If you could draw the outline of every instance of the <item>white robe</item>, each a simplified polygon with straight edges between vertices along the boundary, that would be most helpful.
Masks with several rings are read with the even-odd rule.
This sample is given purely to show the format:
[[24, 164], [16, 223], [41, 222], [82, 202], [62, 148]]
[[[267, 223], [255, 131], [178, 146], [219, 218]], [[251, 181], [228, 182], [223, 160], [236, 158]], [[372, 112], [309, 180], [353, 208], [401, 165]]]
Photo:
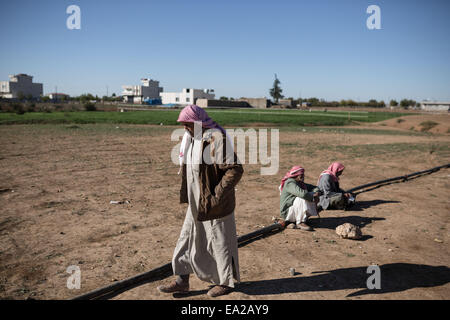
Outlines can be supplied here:
[[293, 223], [299, 224], [306, 221], [309, 216], [317, 216], [316, 206], [314, 202], [307, 201], [301, 198], [296, 197], [292, 206], [288, 208], [288, 213], [286, 217], [286, 221], [295, 222]]
[[173, 271], [175, 275], [184, 275], [193, 273], [200, 279], [216, 285], [225, 285], [230, 287], [234, 287], [234, 279], [240, 282], [236, 229], [234, 212], [223, 218], [206, 221], [198, 221], [197, 216], [200, 193], [199, 182], [199, 168], [198, 161], [192, 161], [192, 159], [199, 159], [202, 155], [201, 144], [201, 140], [193, 139], [189, 144], [183, 158], [189, 157], [191, 161], [186, 161], [188, 200], [189, 203], [184, 223], [173, 255], [172, 262]]

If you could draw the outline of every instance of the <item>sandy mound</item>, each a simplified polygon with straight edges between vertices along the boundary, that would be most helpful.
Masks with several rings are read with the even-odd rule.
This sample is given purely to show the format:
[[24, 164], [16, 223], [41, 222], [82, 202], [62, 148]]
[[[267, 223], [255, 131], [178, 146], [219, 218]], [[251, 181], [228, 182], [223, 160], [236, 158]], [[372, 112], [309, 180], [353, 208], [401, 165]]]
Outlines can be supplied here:
[[446, 114], [421, 114], [419, 115], [404, 116], [399, 118], [391, 119], [377, 123], [380, 126], [384, 126], [407, 130], [412, 130], [422, 132], [427, 132], [437, 134], [450, 134], [450, 115]]

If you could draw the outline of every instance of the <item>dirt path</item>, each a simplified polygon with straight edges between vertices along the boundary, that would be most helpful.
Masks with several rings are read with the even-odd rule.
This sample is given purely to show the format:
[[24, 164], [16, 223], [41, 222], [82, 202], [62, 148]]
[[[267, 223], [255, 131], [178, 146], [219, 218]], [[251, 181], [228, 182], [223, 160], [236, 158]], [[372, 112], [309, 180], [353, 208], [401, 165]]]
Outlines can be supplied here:
[[[177, 166], [170, 162], [170, 152], [175, 143], [170, 141], [171, 128], [155, 126], [77, 125], [18, 125], [0, 127], [0, 277], [0, 298], [25, 299], [66, 299], [154, 268], [169, 262], [184, 218], [185, 207], [178, 204], [179, 179]], [[390, 185], [358, 196], [358, 205], [353, 211], [325, 211], [320, 221], [315, 221], [315, 231], [310, 233], [290, 229], [252, 243], [239, 249], [242, 284], [235, 291], [223, 299], [448, 299], [450, 295], [449, 214], [449, 169], [405, 183]], [[342, 161], [347, 167], [342, 179], [342, 188], [349, 188], [368, 182], [425, 169], [450, 162], [450, 135], [410, 135], [407, 129], [404, 134], [381, 134], [280, 131], [280, 168], [276, 176], [260, 176], [260, 165], [244, 165], [245, 174], [238, 186], [236, 215], [237, 231], [241, 235], [271, 223], [271, 218], [279, 214], [278, 181], [294, 163], [306, 167], [306, 182], [315, 183], [320, 172], [335, 160]], [[115, 299], [175, 299], [172, 295], [160, 295], [154, 288], [170, 279], [147, 284], [118, 295]], [[365, 236], [364, 241], [342, 240], [335, 233], [334, 228], [345, 221], [360, 225]], [[377, 264], [381, 267], [382, 289], [377, 292], [366, 290], [367, 266]], [[80, 266], [82, 279], [81, 290], [69, 290], [66, 286], [68, 275], [66, 268], [71, 265]], [[205, 291], [209, 286], [192, 276], [192, 294], [180, 299], [206, 299]], [[111, 205], [110, 200], [130, 200], [129, 204]], [[288, 271], [293, 267], [298, 273], [292, 277]]]

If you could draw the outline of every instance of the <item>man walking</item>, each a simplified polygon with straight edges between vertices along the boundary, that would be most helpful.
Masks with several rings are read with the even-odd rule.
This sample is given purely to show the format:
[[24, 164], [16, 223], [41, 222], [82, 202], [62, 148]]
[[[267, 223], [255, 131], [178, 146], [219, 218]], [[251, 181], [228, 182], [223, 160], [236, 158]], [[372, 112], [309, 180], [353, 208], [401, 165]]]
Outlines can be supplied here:
[[188, 105], [181, 112], [177, 121], [185, 126], [186, 134], [180, 153], [182, 172], [182, 182], [179, 202], [188, 204], [185, 220], [172, 259], [172, 267], [176, 280], [168, 285], [159, 286], [158, 290], [164, 293], [185, 292], [189, 291], [189, 277], [192, 272], [201, 280], [209, 282], [214, 285], [208, 292], [208, 296], [215, 297], [227, 294], [234, 288], [234, 281], [240, 281], [237, 240], [234, 210], [235, 206], [235, 187], [244, 172], [232, 147], [232, 143], [228, 137], [225, 130], [212, 120], [203, 109], [195, 105]]

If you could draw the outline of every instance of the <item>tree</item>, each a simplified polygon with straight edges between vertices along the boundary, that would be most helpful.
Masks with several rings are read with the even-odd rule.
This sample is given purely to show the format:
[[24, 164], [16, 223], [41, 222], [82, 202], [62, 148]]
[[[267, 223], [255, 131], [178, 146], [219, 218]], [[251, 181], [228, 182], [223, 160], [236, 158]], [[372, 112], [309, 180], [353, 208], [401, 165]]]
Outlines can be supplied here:
[[378, 104], [377, 100], [373, 99], [370, 99], [367, 105], [371, 107], [377, 107], [378, 105]]
[[412, 100], [405, 99], [401, 100], [400, 105], [400, 106], [406, 109], [410, 106], [414, 106], [416, 105], [416, 101]]
[[81, 103], [85, 103], [90, 101], [95, 100], [95, 98], [92, 94], [88, 93], [89, 94], [83, 94], [79, 96], [79, 99]]
[[339, 107], [339, 102], [337, 101], [332, 101], [330, 102], [331, 106], [335, 107]]
[[275, 75], [275, 79], [273, 84], [273, 88], [271, 89], [270, 90], [270, 94], [274, 99], [277, 104], [278, 102], [278, 100], [285, 97], [282, 94], [282, 90], [279, 86], [280, 84], [280, 82], [277, 78], [276, 73]]
[[358, 105], [359, 104], [351, 99], [347, 100], [341, 100], [339, 104], [342, 106], [348, 106], [353, 107]]
[[311, 97], [313, 98], [309, 98], [308, 97], [307, 102], [311, 103], [312, 106], [314, 106], [318, 105], [319, 101], [319, 99], [315, 97]]
[[390, 106], [398, 106], [398, 102], [395, 100], [391, 100], [390, 102]]
[[347, 101], [348, 105], [348, 106], [355, 107], [359, 104], [358, 103], [351, 99]]

